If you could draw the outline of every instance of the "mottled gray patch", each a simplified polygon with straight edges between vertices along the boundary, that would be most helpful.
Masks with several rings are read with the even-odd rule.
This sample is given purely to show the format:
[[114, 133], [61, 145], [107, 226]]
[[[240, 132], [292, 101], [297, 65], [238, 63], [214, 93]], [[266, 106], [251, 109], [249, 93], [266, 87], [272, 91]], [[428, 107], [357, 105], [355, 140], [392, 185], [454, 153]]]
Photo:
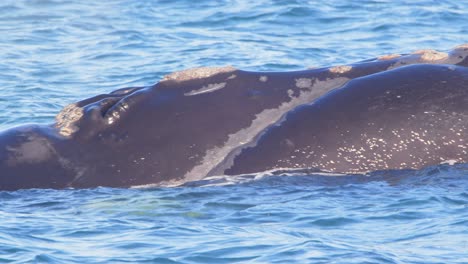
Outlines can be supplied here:
[[295, 82], [296, 87], [300, 88], [301, 89], [307, 89], [312, 87], [312, 79], [310, 78], [297, 78], [299, 79], [295, 79], [296, 84]]
[[207, 150], [201, 162], [185, 175], [185, 180], [198, 180], [208, 175], [218, 175], [223, 173], [225, 169], [229, 168], [233, 165], [234, 159], [244, 148], [255, 146], [260, 135], [268, 127], [282, 122], [285, 114], [298, 106], [313, 102], [314, 100], [332, 89], [340, 87], [351, 79], [341, 77], [339, 78], [328, 79], [323, 81], [317, 80], [312, 84], [312, 79], [304, 78], [305, 82], [311, 82], [309, 88], [301, 91], [297, 97], [293, 96], [293, 93], [289, 93], [289, 101], [285, 101], [276, 108], [266, 109], [256, 115], [250, 126], [243, 128], [236, 132], [228, 136], [228, 140], [223, 145]]
[[22, 137], [26, 138], [25, 141], [18, 145], [11, 146], [7, 146], [8, 156], [6, 162], [8, 166], [21, 166], [24, 164], [36, 164], [49, 161], [50, 160], [56, 160], [65, 171], [72, 171], [75, 175], [75, 179], [80, 178], [86, 171], [86, 166], [78, 166], [68, 159], [60, 155], [56, 150], [52, 143], [48, 139], [34, 134], [29, 131], [24, 131]]
[[51, 158], [55, 152], [55, 150], [52, 145], [47, 139], [34, 136], [27, 136], [27, 140], [24, 142], [17, 146], [6, 146], [9, 153], [7, 161], [8, 166], [14, 166], [19, 164], [28, 163], [39, 163], [47, 160]]

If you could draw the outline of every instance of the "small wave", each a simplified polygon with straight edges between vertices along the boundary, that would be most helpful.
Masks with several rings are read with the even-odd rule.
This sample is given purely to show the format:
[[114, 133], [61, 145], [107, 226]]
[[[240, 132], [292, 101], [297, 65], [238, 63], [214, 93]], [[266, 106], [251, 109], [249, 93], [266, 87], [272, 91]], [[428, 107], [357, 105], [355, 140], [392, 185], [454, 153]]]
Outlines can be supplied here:
[[[217, 186], [236, 185], [249, 183], [274, 181], [278, 180], [291, 183], [297, 182], [301, 184], [307, 183], [312, 184], [330, 184], [339, 185], [355, 183], [364, 183], [376, 181], [385, 181], [390, 185], [413, 184], [417, 185], [426, 184], [437, 184], [444, 180], [456, 178], [464, 179], [468, 174], [468, 164], [457, 164], [453, 165], [447, 164], [440, 164], [442, 165], [433, 166], [418, 170], [404, 169], [406, 170], [384, 170], [361, 174], [346, 174], [334, 173], [312, 169], [287, 169], [287, 168], [268, 171], [253, 174], [231, 175], [224, 175], [207, 177], [201, 180], [166, 185], [166, 187], [208, 187]], [[154, 185], [146, 187], [156, 187]]]

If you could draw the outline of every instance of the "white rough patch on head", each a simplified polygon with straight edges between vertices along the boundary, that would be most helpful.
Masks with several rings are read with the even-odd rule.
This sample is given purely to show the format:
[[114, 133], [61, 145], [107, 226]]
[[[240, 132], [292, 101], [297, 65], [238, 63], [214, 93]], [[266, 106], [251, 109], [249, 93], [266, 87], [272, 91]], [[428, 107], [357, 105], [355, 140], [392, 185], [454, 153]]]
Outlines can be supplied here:
[[82, 118], [83, 114], [83, 109], [75, 104], [70, 104], [63, 108], [60, 112], [55, 119], [56, 120], [55, 127], [59, 130], [59, 134], [65, 137], [70, 137], [80, 129], [76, 126], [76, 122]]
[[28, 163], [32, 164], [35, 163], [39, 163], [47, 160], [51, 158], [56, 152], [54, 148], [50, 142], [46, 139], [41, 137], [33, 136], [28, 136], [26, 141], [21, 143], [19, 146], [6, 146], [9, 153], [7, 163], [10, 166], [15, 166], [21, 164]]
[[395, 59], [396, 61], [388, 70], [407, 65], [420, 63], [427, 64], [457, 64], [463, 61], [468, 55], [468, 44], [464, 44], [456, 47], [448, 53], [435, 51], [436, 50], [420, 50], [416, 51], [411, 54], [399, 57], [400, 58]]
[[299, 79], [295, 79], [295, 86], [301, 89], [310, 89], [312, 86], [312, 79], [310, 78], [297, 78]]
[[385, 55], [378, 57], [378, 60], [389, 60], [397, 58], [403, 56], [399, 54], [387, 54], [389, 55]]
[[228, 80], [233, 79], [234, 79], [238, 76], [234, 74], [233, 74], [231, 75], [227, 78]]
[[169, 81], [181, 82], [190, 80], [195, 79], [207, 78], [216, 75], [216, 74], [233, 72], [237, 69], [231, 66], [227, 66], [223, 67], [201, 67], [183, 70], [166, 75], [160, 82]]
[[259, 79], [259, 81], [264, 82], [265, 82], [269, 79], [268, 78], [267, 76], [260, 76]]
[[421, 55], [420, 59], [424, 61], [428, 61], [429, 62], [443, 60], [448, 58], [448, 54], [446, 53], [428, 49], [429, 50], [419, 50], [414, 52], [413, 54], [417, 54]]
[[249, 127], [245, 127], [234, 133], [229, 135], [227, 140], [223, 145], [207, 150], [201, 162], [183, 177], [187, 180], [199, 180], [206, 176], [219, 175], [223, 173], [225, 169], [229, 168], [233, 165], [235, 157], [245, 148], [257, 145], [257, 139], [266, 128], [283, 121], [285, 114], [298, 106], [310, 103], [324, 94], [331, 90], [342, 86], [350, 80], [349, 78], [340, 77], [338, 78], [328, 79], [323, 81], [317, 80], [312, 84], [312, 80], [307, 78], [301, 78], [306, 83], [310, 83], [310, 85], [300, 87], [309, 88], [306, 90], [302, 90], [297, 97], [293, 96], [293, 90], [288, 90], [289, 100], [282, 103], [276, 108], [266, 109], [256, 115]]
[[209, 93], [223, 88], [226, 86], [226, 82], [222, 82], [224, 83], [219, 83], [209, 84], [199, 89], [190, 91], [190, 92], [183, 94], [186, 96], [190, 96], [197, 95], [205, 93]]
[[466, 49], [464, 50], [468, 51], [468, 43], [464, 43], [464, 44], [459, 45], [454, 48], [454, 50], [459, 49]]
[[329, 71], [332, 73], [338, 74], [342, 74], [348, 72], [352, 69], [352, 66], [346, 65], [340, 65], [342, 66], [337, 66], [329, 68]]
[[468, 57], [468, 43], [466, 43], [455, 47], [452, 51], [449, 52], [449, 57], [452, 58], [457, 61], [456, 63], [463, 61], [464, 59]]

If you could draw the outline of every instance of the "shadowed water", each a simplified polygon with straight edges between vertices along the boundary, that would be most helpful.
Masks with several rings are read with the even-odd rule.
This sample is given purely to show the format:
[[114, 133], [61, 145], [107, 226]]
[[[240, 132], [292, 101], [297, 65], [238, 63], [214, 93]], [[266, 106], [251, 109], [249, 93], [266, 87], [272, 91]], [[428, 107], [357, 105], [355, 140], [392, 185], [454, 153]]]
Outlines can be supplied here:
[[[0, 262], [99, 263], [132, 262], [169, 263], [468, 263], [468, 173], [466, 165], [452, 167], [443, 165], [420, 171], [383, 172], [368, 176], [278, 175], [248, 175], [231, 178], [222, 177], [187, 184], [181, 187], [149, 189], [29, 190], [0, 193]], [[232, 65], [241, 69], [282, 71], [349, 63], [391, 53], [405, 53], [426, 48], [445, 50], [468, 41], [468, 4], [463, 1], [264, 1], [109, 1], [7, 0], [0, 3], [0, 130], [24, 123], [50, 124], [59, 110], [68, 103], [123, 87], [152, 85], [169, 72], [197, 66]]]

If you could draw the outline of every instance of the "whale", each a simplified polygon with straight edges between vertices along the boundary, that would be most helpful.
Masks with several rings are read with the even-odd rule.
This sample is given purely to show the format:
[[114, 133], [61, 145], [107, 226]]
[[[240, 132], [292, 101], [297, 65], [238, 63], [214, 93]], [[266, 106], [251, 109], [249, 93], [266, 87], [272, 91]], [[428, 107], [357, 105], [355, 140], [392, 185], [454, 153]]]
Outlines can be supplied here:
[[153, 86], [124, 88], [91, 97], [65, 106], [50, 125], [26, 124], [0, 132], [0, 190], [13, 190], [35, 188], [64, 188], [127, 187], [196, 181], [213, 175], [234, 175], [286, 169], [310, 169], [338, 173], [364, 173], [381, 170], [418, 169], [447, 162], [452, 163], [468, 163], [468, 43], [446, 52], [422, 50], [406, 54], [390, 54], [351, 64], [286, 72], [259, 72], [239, 70], [231, 66], [194, 68], [168, 74]]

